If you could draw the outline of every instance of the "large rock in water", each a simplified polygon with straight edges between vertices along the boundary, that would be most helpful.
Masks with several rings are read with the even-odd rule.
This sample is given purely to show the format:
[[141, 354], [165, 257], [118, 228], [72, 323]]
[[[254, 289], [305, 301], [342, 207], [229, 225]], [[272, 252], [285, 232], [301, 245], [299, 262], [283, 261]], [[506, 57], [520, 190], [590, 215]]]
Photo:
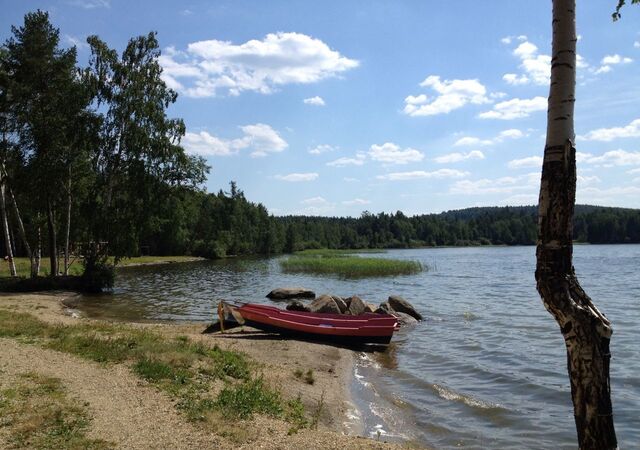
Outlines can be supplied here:
[[331, 295], [332, 299], [334, 300], [337, 305], [339, 309], [341, 314], [345, 314], [348, 308], [347, 304], [345, 302], [341, 297], [335, 295]]
[[348, 314], [353, 315], [360, 315], [365, 312], [366, 306], [364, 302], [357, 296], [353, 296], [347, 299], [348, 310]]
[[286, 310], [295, 311], [297, 311], [310, 312], [310, 308], [302, 303], [302, 302], [295, 300], [291, 302], [286, 306]]
[[268, 293], [266, 297], [272, 300], [284, 300], [296, 298], [315, 298], [315, 293], [309, 289], [297, 287], [293, 287], [291, 288], [277, 288]]
[[418, 320], [411, 316], [402, 312], [393, 312], [392, 314], [398, 319], [398, 323], [401, 327], [414, 325], [418, 323]]
[[332, 297], [328, 295], [322, 295], [315, 299], [309, 306], [309, 311], [317, 313], [326, 313], [341, 314], [340, 310], [338, 306]]
[[393, 312], [387, 301], [380, 304], [380, 305], [374, 312], [374, 313], [381, 314], [392, 314]]
[[367, 302], [365, 302], [365, 312], [368, 313], [375, 313], [373, 312], [377, 309], [375, 305]]
[[423, 320], [423, 316], [415, 310], [415, 308], [406, 300], [399, 296], [390, 296], [388, 299], [388, 303], [392, 310], [398, 312], [404, 313], [409, 315], [418, 320]]

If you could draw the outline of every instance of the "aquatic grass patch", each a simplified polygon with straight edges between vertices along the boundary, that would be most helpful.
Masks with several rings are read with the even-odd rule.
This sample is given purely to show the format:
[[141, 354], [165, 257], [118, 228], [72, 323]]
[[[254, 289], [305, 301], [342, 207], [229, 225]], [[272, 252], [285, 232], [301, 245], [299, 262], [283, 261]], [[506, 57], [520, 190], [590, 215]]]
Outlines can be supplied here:
[[386, 253], [386, 251], [381, 249], [359, 249], [355, 250], [351, 249], [309, 249], [296, 252], [295, 255], [300, 256], [332, 257], [346, 257], [351, 256], [357, 254], [365, 253], [370, 254], [379, 254]]
[[89, 412], [85, 406], [68, 397], [60, 379], [47, 377], [31, 372], [20, 375], [16, 385], [0, 391], [0, 427], [5, 428], [9, 443], [15, 448], [70, 449], [112, 449], [114, 445], [104, 440], [92, 439], [86, 436], [91, 420]]
[[414, 274], [421, 272], [424, 268], [420, 262], [378, 258], [351, 256], [326, 257], [306, 256], [294, 256], [280, 262], [283, 271], [291, 273], [307, 273], [325, 275], [336, 275], [349, 278], [389, 276]]

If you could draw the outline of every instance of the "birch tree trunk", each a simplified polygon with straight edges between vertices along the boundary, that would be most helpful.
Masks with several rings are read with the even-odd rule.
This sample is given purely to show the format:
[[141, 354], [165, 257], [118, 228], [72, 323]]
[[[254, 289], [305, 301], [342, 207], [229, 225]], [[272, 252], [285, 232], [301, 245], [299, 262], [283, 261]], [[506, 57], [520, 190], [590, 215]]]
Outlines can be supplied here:
[[572, 263], [572, 225], [576, 187], [576, 166], [574, 140], [574, 118], [576, 62], [575, 0], [553, 0], [553, 42], [546, 139], [539, 202], [536, 282], [544, 305], [558, 323], [566, 344], [568, 368], [579, 447], [583, 450], [617, 448], [612, 412], [609, 371], [610, 356], [609, 347], [612, 330], [610, 322], [595, 306], [579, 284]]
[[52, 203], [50, 197], [47, 200], [47, 221], [48, 231], [49, 247], [50, 269], [50, 276], [54, 277], [58, 275], [57, 246], [54, 212]]
[[3, 232], [6, 250], [6, 254], [10, 270], [11, 277], [16, 277], [17, 273], [16, 269], [13, 255], [12, 242], [9, 228], [8, 219], [6, 208], [5, 195], [5, 179], [3, 176], [0, 182], [0, 213], [1, 215]]
[[67, 203], [65, 231], [64, 254], [64, 275], [67, 276], [69, 271], [69, 256], [70, 238], [71, 216], [72, 204], [71, 181], [71, 169], [69, 166], [68, 173], [68, 178], [66, 187]]
[[[36, 267], [34, 256], [30, 246], [27, 238], [26, 233], [20, 212], [14, 195], [10, 185], [7, 185], [9, 195], [18, 226], [18, 231], [20, 235], [26, 253], [30, 260], [31, 273], [31, 277], [34, 278], [37, 276], [37, 272]], [[6, 177], [6, 171], [5, 174]]]

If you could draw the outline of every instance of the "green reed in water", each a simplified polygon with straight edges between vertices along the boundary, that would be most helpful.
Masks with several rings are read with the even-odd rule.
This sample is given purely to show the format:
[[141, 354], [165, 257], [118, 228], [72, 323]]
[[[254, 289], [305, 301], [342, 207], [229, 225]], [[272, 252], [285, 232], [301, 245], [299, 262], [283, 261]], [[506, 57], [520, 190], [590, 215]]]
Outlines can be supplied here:
[[424, 270], [422, 264], [416, 261], [407, 261], [377, 258], [362, 257], [346, 255], [338, 256], [294, 256], [280, 262], [282, 269], [286, 272], [297, 272], [317, 274], [328, 274], [337, 275], [345, 277], [369, 277], [403, 275], [418, 273]]

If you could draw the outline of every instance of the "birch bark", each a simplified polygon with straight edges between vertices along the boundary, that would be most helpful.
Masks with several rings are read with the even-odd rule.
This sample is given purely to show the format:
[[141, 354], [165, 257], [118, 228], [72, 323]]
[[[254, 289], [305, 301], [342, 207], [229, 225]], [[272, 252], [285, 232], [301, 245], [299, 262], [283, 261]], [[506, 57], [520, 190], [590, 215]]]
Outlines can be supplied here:
[[584, 450], [617, 448], [612, 412], [609, 371], [610, 354], [609, 347], [612, 330], [610, 322], [597, 308], [579, 284], [572, 263], [572, 224], [575, 201], [576, 175], [574, 120], [576, 55], [575, 0], [553, 0], [553, 35], [550, 88], [547, 121], [547, 132], [542, 173], [539, 204], [536, 282], [545, 307], [554, 317], [560, 327], [566, 345], [568, 368], [579, 447]]

